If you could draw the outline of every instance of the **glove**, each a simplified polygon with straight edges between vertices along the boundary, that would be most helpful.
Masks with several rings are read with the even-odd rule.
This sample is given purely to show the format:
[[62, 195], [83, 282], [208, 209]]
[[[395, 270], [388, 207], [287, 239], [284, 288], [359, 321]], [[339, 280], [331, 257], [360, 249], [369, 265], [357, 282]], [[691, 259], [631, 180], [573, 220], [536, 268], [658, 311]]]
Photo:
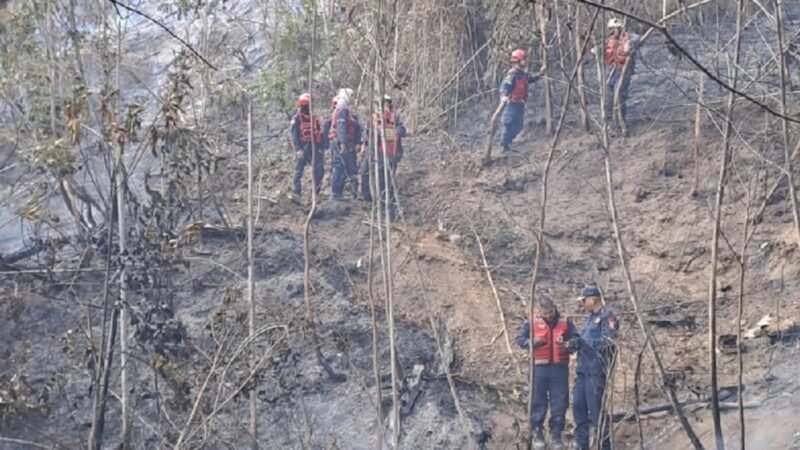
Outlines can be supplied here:
[[579, 336], [574, 336], [568, 341], [567, 348], [568, 353], [572, 354], [578, 352], [580, 349], [585, 347], [586, 345], [582, 338]]

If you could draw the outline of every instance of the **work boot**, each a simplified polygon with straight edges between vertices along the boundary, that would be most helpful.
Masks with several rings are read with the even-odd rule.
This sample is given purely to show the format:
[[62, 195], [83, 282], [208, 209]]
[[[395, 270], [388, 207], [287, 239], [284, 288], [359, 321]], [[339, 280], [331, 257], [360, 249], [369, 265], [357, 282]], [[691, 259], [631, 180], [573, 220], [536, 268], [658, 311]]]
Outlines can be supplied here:
[[533, 433], [532, 446], [533, 450], [545, 450], [545, 445], [544, 434], [542, 429], [535, 429]]

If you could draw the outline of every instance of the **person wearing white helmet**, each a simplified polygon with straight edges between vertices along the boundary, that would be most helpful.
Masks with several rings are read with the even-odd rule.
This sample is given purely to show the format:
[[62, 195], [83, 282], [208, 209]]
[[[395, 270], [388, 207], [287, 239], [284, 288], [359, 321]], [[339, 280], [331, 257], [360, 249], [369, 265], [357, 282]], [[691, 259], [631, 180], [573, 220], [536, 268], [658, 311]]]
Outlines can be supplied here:
[[620, 111], [623, 122], [626, 117], [627, 110], [626, 106], [629, 95], [630, 81], [635, 72], [635, 62], [634, 53], [640, 37], [634, 33], [626, 31], [624, 22], [619, 18], [611, 18], [608, 22], [609, 35], [604, 52], [604, 62], [610, 69], [607, 80], [607, 91], [605, 101], [605, 111], [607, 120], [611, 120], [613, 116], [614, 98], [618, 81], [622, 78], [622, 84], [620, 88]]
[[619, 18], [613, 17], [609, 19], [607, 26], [610, 30], [616, 29], [620, 29], [624, 28], [624, 22]]
[[338, 92], [336, 98], [335, 96], [335, 101], [339, 104], [343, 106], [347, 106], [350, 102], [352, 95], [353, 97], [354, 91], [350, 88], [341, 88]]
[[357, 154], [356, 149], [361, 139], [361, 127], [356, 116], [349, 110], [349, 104], [353, 94], [353, 90], [349, 88], [344, 88], [339, 90], [334, 100], [335, 106], [328, 135], [330, 143], [332, 162], [332, 174], [331, 178], [332, 196], [334, 200], [342, 200], [344, 187], [348, 180], [351, 187], [351, 194], [354, 199], [357, 195]]

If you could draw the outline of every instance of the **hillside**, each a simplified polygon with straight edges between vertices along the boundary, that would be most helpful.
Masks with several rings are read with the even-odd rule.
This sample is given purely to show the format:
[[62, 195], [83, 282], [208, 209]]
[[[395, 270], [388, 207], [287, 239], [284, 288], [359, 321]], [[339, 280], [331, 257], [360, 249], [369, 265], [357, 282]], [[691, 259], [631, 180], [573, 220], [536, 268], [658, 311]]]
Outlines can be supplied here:
[[[308, 169], [300, 205], [289, 199], [295, 162], [286, 146], [286, 115], [297, 92], [305, 91], [310, 2], [289, 2], [277, 9], [251, 2], [161, 2], [151, 10], [221, 69], [212, 72], [155, 24], [133, 13], [127, 17], [121, 102], [106, 101], [111, 44], [97, 26], [112, 34], [113, 7], [105, 2], [60, 2], [51, 11], [43, 2], [0, 4], [3, 49], [17, 48], [24, 35], [59, 55], [45, 58], [33, 48], [16, 59], [4, 56], [0, 159], [0, 340], [0, 448], [86, 448], [106, 343], [115, 333], [122, 270], [126, 271], [131, 448], [247, 448], [250, 444], [248, 394], [255, 391], [259, 448], [391, 448], [392, 375], [386, 277], [391, 277], [393, 335], [399, 368], [400, 448], [525, 448], [528, 360], [512, 339], [529, 310], [533, 260], [542, 253], [535, 298], [551, 298], [581, 326], [586, 316], [575, 300], [583, 284], [596, 281], [622, 324], [610, 409], [619, 414], [634, 411], [637, 364], [641, 358], [640, 407], [662, 406], [666, 397], [633, 310], [610, 217], [601, 127], [581, 128], [577, 101], [571, 101], [549, 175], [545, 228], [539, 231], [545, 161], [553, 139], [545, 132], [543, 81], [535, 85], [524, 131], [510, 154], [482, 164], [487, 122], [493, 108], [497, 58], [522, 35], [534, 8], [514, 20], [512, 31], [493, 29], [509, 11], [503, 2], [467, 2], [451, 16], [440, 11], [447, 1], [407, 6], [404, 32], [413, 35], [426, 11], [444, 27], [470, 16], [466, 52], [480, 55], [465, 82], [450, 70], [430, 65], [435, 54], [419, 55], [411, 65], [394, 64], [387, 82], [411, 131], [397, 176], [400, 210], [385, 244], [386, 225], [373, 220], [368, 202], [330, 199], [330, 157], [309, 231], [309, 254], [304, 254], [304, 225], [310, 209]], [[627, 138], [612, 126], [609, 150], [618, 218], [642, 312], [670, 380], [705, 448], [715, 446], [709, 402], [709, 284], [712, 236], [727, 92], [707, 78], [699, 101], [699, 68], [672, 52], [657, 32], [640, 50], [628, 116]], [[785, 167], [781, 119], [739, 96], [733, 118], [732, 156], [722, 214], [717, 281], [717, 334], [734, 336], [770, 317], [765, 329], [742, 343], [747, 448], [800, 448], [797, 370], [800, 365], [800, 260]], [[334, 89], [349, 83], [358, 88], [355, 111], [368, 118], [370, 68], [356, 56], [370, 52], [370, 4], [337, 2], [337, 22], [320, 13], [321, 54], [314, 85], [325, 108]], [[778, 74], [763, 46], [774, 44], [774, 3], [764, 11], [748, 7], [742, 39], [742, 90], [777, 109]], [[735, 12], [723, 9], [715, 39], [699, 24], [704, 18], [685, 12], [669, 29], [697, 60], [723, 74], [734, 35]], [[614, 425], [614, 448], [692, 448], [668, 407], [666, 412], [642, 415], [643, 443], [632, 415]], [[248, 338], [247, 179], [247, 98], [254, 106], [254, 337]], [[736, 396], [738, 362], [735, 352], [717, 352], [726, 448], [740, 449]], [[121, 448], [119, 341], [113, 345], [102, 448]], [[125, 171], [124, 215], [128, 215], [128, 252], [120, 255], [112, 187], [117, 144]], [[69, 140], [70, 121], [60, 118], [80, 93], [67, 88], [70, 75], [82, 79], [88, 92], [78, 140]], [[549, 74], [558, 118], [573, 55], [564, 49], [565, 71], [560, 69], [553, 40]], [[406, 41], [376, 40], [406, 57], [450, 37], [430, 31]], [[584, 62], [591, 118], [600, 120], [593, 58]], [[556, 11], [547, 27], [567, 33], [576, 1]], [[693, 157], [697, 101], [703, 103], [698, 167]], [[69, 29], [83, 32], [81, 64], [73, 61]], [[23, 74], [42, 68], [58, 73], [63, 86]], [[800, 23], [799, 5], [784, 5], [787, 31]], [[48, 114], [47, 87], [60, 92], [58, 118]], [[747, 236], [744, 290], [740, 292], [740, 264], [745, 228]], [[478, 50], [491, 32], [502, 43]], [[62, 199], [75, 190], [77, 213]], [[620, 0], [614, 6], [640, 14], [640, 9]], [[119, 124], [103, 117], [113, 103]], [[787, 115], [798, 117], [792, 91]], [[692, 193], [694, 170], [700, 175], [698, 189]], [[789, 141], [796, 142], [796, 126], [790, 124]], [[67, 24], [77, 11], [82, 26]], [[391, 275], [383, 268], [390, 249]], [[307, 257], [309, 292], [303, 287]], [[140, 127], [123, 128], [133, 116]], [[283, 48], [294, 38], [302, 48]], [[738, 324], [738, 296], [744, 309]], [[377, 409], [376, 377], [382, 401]], [[639, 33], [647, 28], [630, 20]]]

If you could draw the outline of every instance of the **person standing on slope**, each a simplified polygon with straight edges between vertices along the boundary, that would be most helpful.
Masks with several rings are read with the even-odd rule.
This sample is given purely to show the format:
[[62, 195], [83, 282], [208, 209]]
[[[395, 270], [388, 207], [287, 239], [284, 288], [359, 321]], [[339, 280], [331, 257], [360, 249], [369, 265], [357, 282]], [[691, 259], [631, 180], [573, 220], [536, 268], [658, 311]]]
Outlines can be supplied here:
[[511, 66], [500, 87], [501, 103], [506, 105], [502, 116], [503, 129], [501, 135], [501, 144], [503, 152], [510, 152], [511, 143], [524, 127], [524, 116], [526, 103], [529, 95], [529, 85], [539, 80], [546, 70], [546, 63], [542, 66], [538, 74], [532, 75], [527, 73], [527, 65], [526, 52], [520, 48], [512, 52], [510, 60]]
[[[390, 195], [390, 213], [394, 213], [395, 206], [393, 195], [393, 185], [397, 166], [403, 155], [402, 138], [407, 135], [407, 131], [398, 114], [394, 111], [392, 97], [385, 95], [379, 104], [384, 114], [377, 113], [373, 114], [373, 122], [371, 130], [379, 130], [375, 136], [379, 150], [378, 155], [378, 181], [377, 188], [380, 193], [381, 206], [385, 204], [385, 195]], [[362, 160], [361, 171], [362, 194], [365, 201], [372, 201], [372, 196], [369, 183], [371, 169], [369, 156], [365, 155]], [[383, 163], [388, 163], [389, 180], [384, 180]]]
[[575, 427], [576, 450], [590, 450], [590, 424], [594, 429], [595, 435], [602, 440], [602, 449], [607, 450], [611, 448], [609, 432], [611, 417], [605, 412], [604, 397], [607, 379], [612, 369], [616, 354], [616, 340], [618, 336], [619, 324], [614, 313], [603, 304], [600, 291], [595, 285], [587, 285], [582, 290], [579, 299], [589, 314], [580, 335], [570, 339], [568, 350], [578, 352], [575, 384], [573, 390], [573, 415]]
[[[579, 335], [571, 318], [559, 311], [550, 299], [544, 299], [539, 302], [539, 310], [532, 319], [525, 322], [519, 329], [515, 340], [518, 346], [524, 349], [531, 348], [531, 355], [535, 368], [533, 391], [534, 390], [531, 421], [533, 433], [532, 445], [535, 450], [545, 449], [545, 444], [543, 428], [549, 405], [551, 445], [552, 450], [562, 450], [564, 447], [561, 435], [564, 429], [566, 412], [569, 404], [569, 364], [568, 341]], [[529, 345], [532, 325], [533, 345]]]
[[353, 93], [352, 89], [346, 88], [340, 90], [335, 100], [336, 106], [332, 116], [329, 134], [332, 160], [332, 195], [335, 200], [342, 200], [345, 182], [350, 181], [353, 199], [357, 196], [357, 148], [360, 142], [360, 126], [356, 116], [349, 110], [349, 103]]
[[639, 36], [634, 33], [626, 31], [622, 20], [618, 18], [611, 18], [608, 23], [608, 27], [610, 34], [606, 43], [604, 53], [604, 63], [609, 69], [607, 80], [607, 88], [605, 100], [605, 112], [607, 121], [612, 121], [613, 115], [614, 99], [617, 85], [621, 79], [619, 105], [621, 118], [625, 122], [627, 110], [626, 106], [629, 96], [630, 81], [635, 72], [635, 62], [634, 53], [639, 41]]
[[322, 151], [322, 134], [319, 119], [310, 115], [311, 95], [305, 92], [297, 100], [298, 109], [291, 122], [292, 147], [295, 153], [296, 164], [293, 182], [294, 201], [300, 201], [302, 179], [305, 166], [314, 163], [313, 172], [314, 187], [318, 196], [320, 190], [324, 169], [324, 157]]

